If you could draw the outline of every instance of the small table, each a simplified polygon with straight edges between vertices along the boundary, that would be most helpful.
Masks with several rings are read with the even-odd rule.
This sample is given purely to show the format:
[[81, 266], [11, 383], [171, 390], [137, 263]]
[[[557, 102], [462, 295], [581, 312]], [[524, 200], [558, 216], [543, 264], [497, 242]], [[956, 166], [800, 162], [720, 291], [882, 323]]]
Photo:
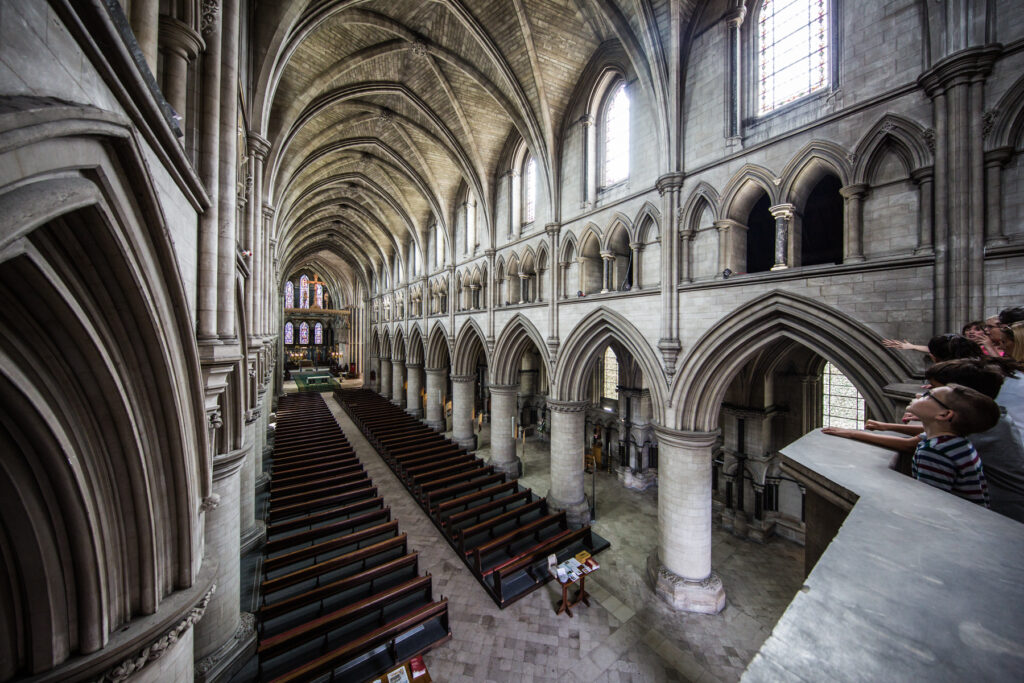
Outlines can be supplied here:
[[[556, 569], [549, 566], [549, 570], [560, 585], [562, 590], [561, 602], [556, 610], [556, 615], [566, 613], [571, 619], [573, 616], [571, 609], [581, 603], [589, 607], [590, 606], [589, 599], [590, 595], [586, 590], [585, 583], [588, 574], [581, 574], [578, 581], [567, 580], [563, 582], [558, 578]], [[569, 594], [570, 587], [575, 583], [579, 584], [578, 592], [574, 598], [570, 601]]]

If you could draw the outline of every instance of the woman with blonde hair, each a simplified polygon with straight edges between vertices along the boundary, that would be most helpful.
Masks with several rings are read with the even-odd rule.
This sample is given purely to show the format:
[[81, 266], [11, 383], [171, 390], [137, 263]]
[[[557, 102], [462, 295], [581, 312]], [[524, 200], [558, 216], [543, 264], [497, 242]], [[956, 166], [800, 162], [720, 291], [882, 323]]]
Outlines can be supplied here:
[[1001, 343], [1001, 347], [1007, 357], [1011, 358], [1019, 362], [1024, 362], [1024, 320], [1002, 328]]

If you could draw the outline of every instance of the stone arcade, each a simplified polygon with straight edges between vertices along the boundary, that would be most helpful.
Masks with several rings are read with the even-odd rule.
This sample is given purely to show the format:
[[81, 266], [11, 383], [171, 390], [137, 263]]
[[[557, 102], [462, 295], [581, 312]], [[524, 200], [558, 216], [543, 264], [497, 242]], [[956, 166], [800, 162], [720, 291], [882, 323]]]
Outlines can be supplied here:
[[[461, 628], [459, 596], [450, 595], [454, 640], [428, 659], [438, 680], [631, 680], [832, 678], [1019, 679], [1024, 603], [1024, 536], [1018, 524], [895, 477], [876, 449], [832, 443], [815, 430], [828, 420], [897, 419], [924, 366], [914, 354], [883, 349], [882, 338], [925, 340], [1024, 301], [1024, 18], [1018, 0], [928, 2], [720, 0], [0, 0], [0, 646], [0, 680], [242, 680], [258, 639], [249, 604], [267, 530], [264, 516], [276, 403], [303, 360], [335, 365], [511, 479], [523, 476], [572, 527], [590, 523], [612, 541], [607, 571], [634, 600], [596, 586], [597, 604], [574, 621], [575, 642], [542, 659], [480, 625], [516, 613], [523, 630], [558, 628], [545, 591]], [[723, 664], [710, 652], [751, 615], [767, 576], [720, 571], [733, 552], [767, 568], [778, 557], [805, 559], [780, 608], [750, 621], [750, 646]], [[423, 551], [442, 585], [461, 585], [463, 568], [440, 546]], [[925, 511], [949, 505], [960, 530], [921, 524]], [[931, 588], [905, 545], [909, 534], [934, 563]], [[384, 494], [409, 529], [423, 512], [400, 507], [398, 487]], [[590, 492], [599, 485], [622, 504], [606, 514]], [[509, 665], [503, 671], [468, 668], [488, 656]], [[976, 595], [956, 594], [969, 571]], [[374, 457], [353, 427], [354, 450]], [[841, 647], [828, 635], [848, 628]]]

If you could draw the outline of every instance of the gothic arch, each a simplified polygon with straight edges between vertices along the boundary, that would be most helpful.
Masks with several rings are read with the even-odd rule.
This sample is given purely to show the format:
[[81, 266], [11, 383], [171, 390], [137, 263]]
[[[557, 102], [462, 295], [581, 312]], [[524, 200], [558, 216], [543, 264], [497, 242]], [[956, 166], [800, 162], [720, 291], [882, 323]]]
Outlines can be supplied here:
[[654, 225], [654, 230], [659, 236], [661, 231], [661, 212], [649, 201], [645, 201], [638, 212], [633, 222], [637, 230], [636, 239], [642, 242], [648, 241], [648, 236], [651, 230], [651, 226]]
[[551, 384], [553, 398], [564, 400], [581, 401], [586, 399], [586, 384], [589, 377], [588, 371], [596, 358], [597, 352], [609, 343], [618, 343], [630, 354], [639, 366], [650, 390], [655, 421], [660, 421], [664, 409], [665, 385], [662, 369], [657, 357], [642, 334], [622, 315], [603, 306], [596, 309], [583, 318], [567, 337], [559, 352]]
[[992, 127], [987, 138], [989, 142], [985, 149], [997, 149], [1005, 147], [1016, 149], [1024, 142], [1024, 77], [1021, 77], [1010, 87], [994, 108], [995, 114], [992, 119]]
[[728, 183], [722, 195], [721, 205], [717, 214], [737, 221], [744, 224], [751, 209], [762, 191], [767, 194], [772, 205], [780, 203], [779, 187], [776, 178], [768, 169], [761, 166], [746, 163], [733, 177]]
[[925, 132], [924, 128], [907, 118], [890, 113], [883, 116], [861, 139], [855, 148], [856, 164], [853, 175], [854, 183], [870, 183], [877, 163], [883, 152], [888, 149], [895, 151], [902, 161], [909, 175], [913, 171], [933, 165], [932, 154], [925, 140]]
[[382, 334], [380, 358], [383, 360], [390, 360], [392, 357], [392, 348], [390, 334], [388, 328], [384, 327]]
[[716, 190], [706, 181], [701, 181], [690, 194], [684, 206], [681, 225], [688, 230], [695, 231], [701, 227], [708, 227], [699, 225], [705, 207], [709, 208], [715, 221], [719, 219], [719, 207], [720, 199]]
[[371, 355], [380, 357], [382, 346], [381, 337], [377, 329], [373, 328], [370, 332], [370, 351]]
[[604, 232], [601, 243], [601, 251], [607, 251], [611, 249], [611, 241], [614, 235], [620, 230], [625, 232], [627, 245], [635, 239], [633, 227], [628, 220], [623, 214], [616, 212], [613, 216], [608, 228]]
[[450, 365], [452, 355], [451, 350], [449, 337], [446, 332], [444, 326], [441, 322], [436, 322], [431, 329], [427, 338], [426, 347], [426, 369], [442, 369]]
[[396, 326], [394, 334], [394, 338], [392, 346], [392, 360], [399, 361], [404, 361], [406, 357], [406, 345], [403, 331], [400, 327]]
[[407, 363], [412, 364], [422, 364], [424, 361], [424, 346], [422, 336], [419, 325], [413, 325], [410, 330], [407, 342]]
[[577, 245], [577, 240], [575, 234], [570, 231], [561, 241], [560, 248], [559, 259], [561, 262], [565, 262], [575, 257], [578, 252]]
[[775, 290], [742, 305], [711, 326], [687, 354], [671, 390], [672, 404], [678, 406], [673, 417], [678, 429], [709, 431], [717, 429], [719, 408], [725, 392], [736, 373], [761, 348], [785, 337], [798, 342], [837, 365], [860, 390], [872, 412], [880, 417], [895, 420], [898, 416], [891, 401], [882, 393], [886, 385], [912, 375], [912, 369], [893, 353], [883, 350], [880, 335], [836, 309], [809, 298]]
[[816, 183], [827, 173], [837, 176], [843, 186], [849, 186], [852, 174], [846, 151], [837, 144], [825, 141], [812, 141], [801, 150], [787, 165], [782, 174], [783, 179], [781, 196], [787, 201], [799, 207], [803, 206]]
[[550, 364], [543, 338], [533, 323], [524, 315], [516, 314], [503, 329], [495, 345], [493, 355], [493, 363], [490, 367], [491, 382], [498, 385], [510, 385], [519, 383], [520, 363], [524, 352], [531, 344], [535, 346], [542, 361], [545, 365], [545, 370], [550, 378]]
[[454, 347], [454, 353], [452, 359], [452, 375], [475, 375], [479, 357], [482, 353], [488, 365], [491, 365], [485, 341], [486, 337], [477, 322], [470, 317], [462, 326], [457, 335]]

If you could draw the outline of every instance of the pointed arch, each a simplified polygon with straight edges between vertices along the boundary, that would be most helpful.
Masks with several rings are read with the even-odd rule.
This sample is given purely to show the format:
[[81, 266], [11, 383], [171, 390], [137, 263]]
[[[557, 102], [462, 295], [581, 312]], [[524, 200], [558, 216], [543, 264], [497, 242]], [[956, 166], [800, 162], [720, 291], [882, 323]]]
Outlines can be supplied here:
[[652, 225], [659, 237], [661, 230], [661, 214], [657, 207], [650, 201], [645, 201], [638, 212], [633, 222], [636, 229], [636, 241], [645, 242], [651, 241], [650, 233]]
[[392, 344], [392, 352], [391, 357], [393, 361], [404, 361], [406, 357], [406, 347], [404, 334], [401, 327], [396, 327]]
[[714, 221], [719, 220], [719, 214], [720, 198], [716, 190], [707, 181], [701, 181], [693, 190], [684, 205], [681, 224], [685, 230], [695, 231], [704, 226], [699, 225], [706, 208], [710, 210]]
[[719, 217], [724, 217], [741, 222], [745, 221], [751, 209], [762, 191], [767, 194], [772, 205], [779, 204], [779, 188], [776, 177], [767, 168], [752, 164], [745, 164], [728, 182], [723, 193], [718, 213]]
[[1015, 149], [1021, 146], [1024, 141], [1024, 76], [1022, 76], [1007, 90], [994, 109], [996, 113], [991, 130], [987, 138], [988, 142], [986, 149], [998, 149], [1004, 147]]
[[918, 169], [929, 167], [933, 164], [933, 156], [925, 140], [925, 129], [914, 121], [894, 114], [888, 113], [879, 119], [860, 140], [855, 148], [856, 164], [853, 173], [854, 183], [869, 183], [876, 167], [879, 159], [886, 150], [893, 150], [904, 164], [908, 175]]
[[370, 349], [371, 355], [380, 357], [382, 346], [381, 337], [377, 329], [375, 328], [371, 330]]
[[559, 258], [560, 262], [565, 262], [575, 257], [578, 252], [577, 245], [577, 238], [573, 232], [568, 232], [564, 238], [560, 240], [561, 244], [559, 248], [560, 249]]
[[407, 348], [406, 360], [407, 364], [422, 364], [424, 361], [424, 346], [422, 333], [418, 324], [414, 324], [410, 329], [406, 344]]
[[809, 143], [790, 160], [782, 174], [782, 187], [781, 198], [801, 208], [816, 182], [826, 173], [831, 173], [838, 177], [843, 186], [849, 185], [852, 178], [852, 170], [847, 159], [849, 153], [840, 146], [828, 141], [815, 140]]
[[452, 354], [449, 337], [443, 324], [439, 321], [434, 323], [428, 334], [426, 346], [426, 369], [443, 369], [450, 366]]
[[503, 385], [518, 384], [521, 359], [524, 352], [533, 344], [537, 349], [542, 362], [544, 363], [547, 376], [551, 377], [551, 366], [544, 339], [533, 323], [524, 315], [516, 314], [505, 326], [498, 337], [493, 354], [493, 362], [489, 367], [492, 384]]
[[475, 374], [481, 354], [489, 367], [491, 364], [485, 341], [486, 337], [479, 325], [472, 317], [468, 317], [460, 329], [455, 340], [452, 367], [452, 375], [468, 375]]
[[380, 356], [382, 360], [390, 360], [392, 356], [392, 349], [390, 333], [386, 326], [382, 331], [381, 350]]
[[884, 387], [913, 374], [912, 368], [894, 354], [885, 350], [877, 333], [838, 310], [813, 299], [775, 289], [738, 307], [710, 327], [685, 357], [671, 391], [672, 404], [677, 406], [674, 428], [701, 431], [717, 430], [719, 409], [727, 388], [737, 372], [760, 350], [782, 338], [788, 338], [801, 344], [834, 363], [854, 382], [874, 414], [894, 421], [899, 416], [893, 403], [884, 394]]
[[586, 388], [590, 370], [597, 357], [597, 352], [610, 343], [617, 343], [628, 352], [639, 366], [651, 395], [654, 420], [660, 423], [665, 404], [666, 388], [663, 372], [657, 356], [644, 337], [625, 317], [601, 305], [581, 320], [567, 337], [559, 352], [555, 371], [551, 385], [553, 397], [562, 400], [582, 401], [587, 399]]
[[612, 216], [608, 228], [604, 231], [601, 244], [601, 250], [606, 251], [610, 249], [610, 245], [614, 235], [620, 230], [625, 232], [626, 236], [626, 243], [634, 241], [634, 231], [633, 226], [630, 220], [620, 212], [615, 212]]

